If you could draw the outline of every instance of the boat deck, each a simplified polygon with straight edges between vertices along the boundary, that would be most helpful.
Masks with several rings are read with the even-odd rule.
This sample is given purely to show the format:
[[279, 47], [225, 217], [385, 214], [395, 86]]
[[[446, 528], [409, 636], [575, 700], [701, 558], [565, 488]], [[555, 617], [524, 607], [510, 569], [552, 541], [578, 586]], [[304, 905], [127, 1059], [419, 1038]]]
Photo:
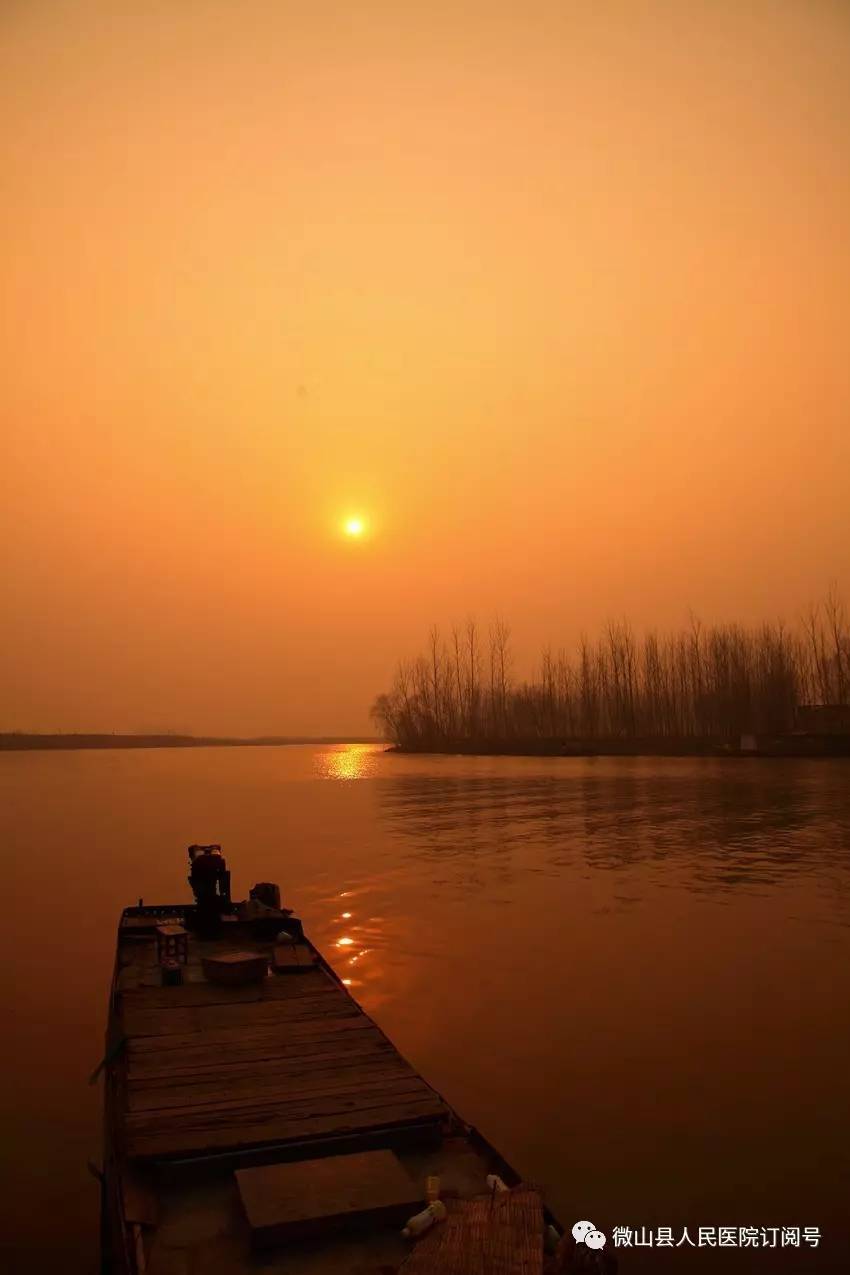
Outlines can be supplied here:
[[[179, 984], [165, 986], [157, 948], [157, 927], [191, 922], [192, 908], [128, 908], [121, 919], [106, 1061], [105, 1272], [114, 1275], [247, 1275], [260, 1269], [298, 1275], [388, 1275], [416, 1257], [421, 1270], [541, 1275], [543, 1206], [537, 1193], [523, 1213], [523, 1197], [510, 1193], [504, 1220], [489, 1207], [483, 1223], [471, 1202], [488, 1195], [487, 1174], [495, 1172], [514, 1187], [520, 1179], [485, 1140], [460, 1119], [398, 1052], [306, 939], [281, 951], [249, 922], [227, 918], [221, 937], [213, 941], [171, 930], [175, 943], [187, 945]], [[413, 1249], [400, 1227], [424, 1205], [427, 1177], [437, 1176], [450, 1221], [433, 1237], [434, 1263], [426, 1237]], [[259, 981], [237, 987], [208, 981], [203, 961], [237, 952], [261, 956]], [[491, 1258], [489, 1246], [511, 1260], [503, 1266]]]
[[[195, 1180], [187, 1174], [158, 1186], [156, 1226], [146, 1228], [146, 1275], [248, 1275], [259, 1270], [297, 1275], [386, 1275], [399, 1269], [412, 1252], [412, 1245], [400, 1235], [400, 1221], [301, 1239], [257, 1251], [253, 1250], [235, 1174], [219, 1170]], [[397, 1160], [421, 1196], [427, 1174], [439, 1174], [444, 1196], [470, 1197], [486, 1193], [486, 1174], [491, 1170], [485, 1156], [475, 1152], [463, 1138], [448, 1138], [440, 1147], [398, 1150]], [[422, 1208], [421, 1203], [407, 1210], [406, 1217]], [[535, 1268], [531, 1264], [522, 1275], [531, 1275]]]
[[[162, 987], [153, 928], [147, 940], [136, 926], [119, 947], [118, 1016], [125, 1037], [123, 1151], [133, 1160], [186, 1158], [272, 1143], [301, 1144], [378, 1131], [426, 1129], [441, 1124], [449, 1111], [439, 1096], [405, 1060], [322, 962], [296, 974], [270, 975], [258, 984], [230, 987], [204, 981], [202, 958], [239, 948], [270, 956], [273, 943], [251, 940], [234, 924], [227, 935], [212, 943], [189, 937], [189, 960], [180, 986]], [[304, 960], [315, 960], [313, 948], [304, 943]]]

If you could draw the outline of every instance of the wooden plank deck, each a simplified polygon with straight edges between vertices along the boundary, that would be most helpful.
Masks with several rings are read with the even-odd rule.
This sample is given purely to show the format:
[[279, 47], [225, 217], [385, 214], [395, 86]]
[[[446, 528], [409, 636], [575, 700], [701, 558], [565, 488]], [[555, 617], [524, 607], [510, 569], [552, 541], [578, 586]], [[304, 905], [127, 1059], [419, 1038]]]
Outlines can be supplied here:
[[151, 984], [147, 977], [121, 991], [120, 1016], [127, 1043], [124, 1056], [125, 1102], [123, 1129], [126, 1153], [136, 1159], [189, 1157], [272, 1143], [324, 1141], [346, 1135], [439, 1126], [447, 1114], [446, 1106], [327, 971], [320, 968], [291, 977], [268, 976], [262, 983], [232, 988], [198, 981], [167, 988]]

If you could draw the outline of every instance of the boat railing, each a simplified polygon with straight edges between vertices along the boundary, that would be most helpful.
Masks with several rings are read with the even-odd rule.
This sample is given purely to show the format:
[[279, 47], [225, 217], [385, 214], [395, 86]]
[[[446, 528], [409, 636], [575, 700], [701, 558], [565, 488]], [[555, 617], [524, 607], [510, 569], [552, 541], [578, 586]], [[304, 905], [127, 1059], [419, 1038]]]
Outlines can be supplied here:
[[146, 905], [142, 904], [125, 908], [122, 913], [122, 919], [129, 918], [159, 917], [181, 915], [193, 912], [195, 908], [194, 904], [179, 903], [172, 905]]

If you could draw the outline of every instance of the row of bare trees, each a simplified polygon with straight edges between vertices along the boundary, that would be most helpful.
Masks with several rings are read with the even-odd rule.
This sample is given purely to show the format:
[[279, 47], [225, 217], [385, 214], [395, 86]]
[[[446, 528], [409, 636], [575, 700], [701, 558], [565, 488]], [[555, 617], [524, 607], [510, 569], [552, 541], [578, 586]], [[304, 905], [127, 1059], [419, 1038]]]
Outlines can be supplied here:
[[637, 635], [627, 621], [611, 622], [594, 642], [583, 638], [574, 654], [544, 648], [536, 674], [525, 682], [515, 678], [509, 627], [500, 619], [483, 634], [474, 620], [444, 637], [436, 627], [431, 630], [426, 654], [399, 665], [392, 687], [374, 701], [372, 716], [385, 738], [404, 748], [417, 749], [539, 740], [582, 740], [655, 738], [730, 741], [747, 732], [778, 735], [792, 728], [797, 704], [845, 704], [850, 690], [850, 630], [842, 601], [834, 590], [792, 630], [777, 622], [753, 628], [732, 624], [705, 626], [695, 618], [679, 633]]

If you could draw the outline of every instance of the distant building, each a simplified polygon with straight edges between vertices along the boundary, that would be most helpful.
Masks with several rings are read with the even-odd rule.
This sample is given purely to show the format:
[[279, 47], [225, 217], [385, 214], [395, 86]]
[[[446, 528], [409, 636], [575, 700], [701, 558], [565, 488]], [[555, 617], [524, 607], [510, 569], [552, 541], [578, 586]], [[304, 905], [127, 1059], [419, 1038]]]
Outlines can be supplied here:
[[850, 735], [850, 704], [827, 704], [823, 705], [798, 705], [795, 711], [794, 727], [795, 732], [816, 735]]

